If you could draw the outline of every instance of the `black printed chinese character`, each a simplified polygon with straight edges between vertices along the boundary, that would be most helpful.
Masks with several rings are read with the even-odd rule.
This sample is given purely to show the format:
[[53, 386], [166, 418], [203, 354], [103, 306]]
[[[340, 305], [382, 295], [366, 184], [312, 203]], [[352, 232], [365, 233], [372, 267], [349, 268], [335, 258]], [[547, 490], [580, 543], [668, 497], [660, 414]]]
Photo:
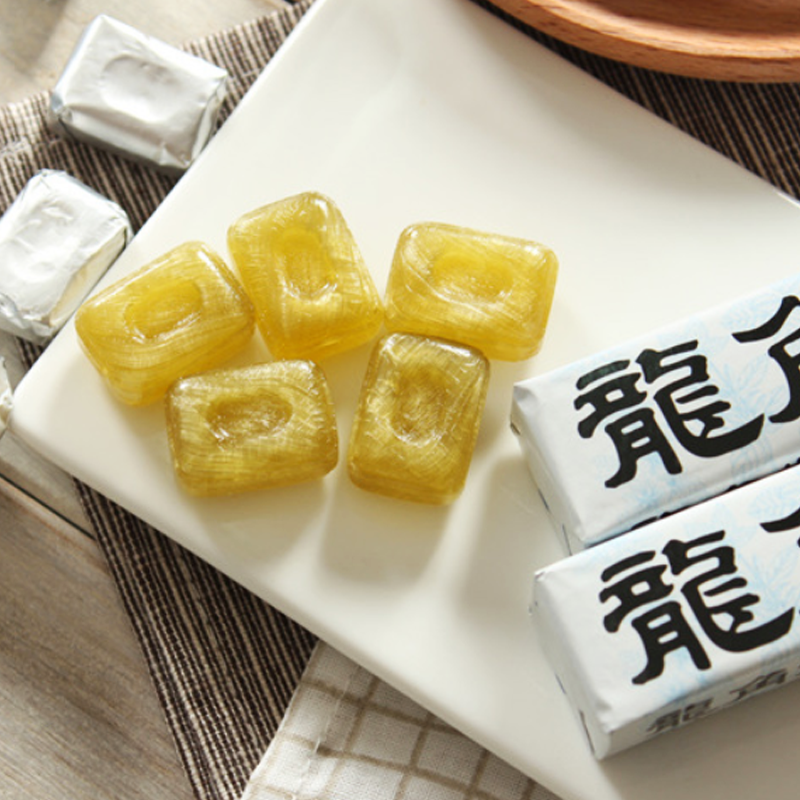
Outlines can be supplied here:
[[[800, 506], [798, 509], [779, 519], [761, 523], [762, 529], [768, 533], [781, 533], [790, 530], [794, 530], [800, 527]], [[800, 547], [800, 538], [796, 542]]]
[[648, 727], [647, 732], [655, 734], [668, 730], [672, 730], [686, 723], [707, 715], [712, 711], [713, 699], [706, 699], [689, 705], [684, 708], [673, 711], [659, 717]]
[[619, 374], [630, 366], [630, 361], [616, 361], [590, 372], [580, 378], [576, 385], [579, 390], [589, 389], [575, 399], [574, 406], [577, 411], [589, 404], [594, 410], [578, 424], [578, 432], [584, 438], [590, 438], [602, 421], [619, 412], [626, 412], [606, 425], [604, 430], [614, 444], [620, 464], [618, 471], [605, 482], [606, 487], [612, 488], [632, 480], [636, 475], [638, 459], [651, 454], [658, 455], [669, 474], [677, 474], [683, 469], [672, 447], [658, 425], [652, 408], [637, 408], [648, 396], [635, 386], [641, 377], [638, 373]]
[[667, 569], [666, 565], [654, 565], [643, 567], [654, 559], [655, 551], [646, 551], [618, 562], [605, 570], [601, 577], [605, 584], [623, 573], [629, 573], [603, 589], [599, 596], [603, 603], [614, 597], [619, 603], [604, 619], [604, 627], [610, 632], [616, 632], [629, 614], [645, 606], [657, 603], [654, 607], [634, 618], [630, 624], [639, 635], [645, 650], [647, 662], [643, 671], [632, 679], [634, 684], [644, 683], [662, 674], [666, 655], [674, 650], [685, 649], [689, 653], [698, 669], [704, 670], [710, 668], [710, 662], [700, 642], [685, 619], [679, 603], [671, 600], [659, 603], [673, 592], [673, 586], [664, 582], [663, 575]]
[[[800, 328], [793, 331], [769, 347], [767, 352], [776, 362], [783, 372], [786, 379], [789, 396], [786, 406], [780, 411], [770, 416], [770, 421], [780, 423], [793, 421], [800, 418], [800, 355], [793, 355], [786, 349], [800, 339]], [[781, 329], [794, 309], [800, 307], [800, 300], [794, 296], [788, 296], [783, 298], [779, 308], [771, 318], [759, 327], [746, 331], [734, 333], [733, 337], [742, 344], [774, 337]]]
[[[663, 575], [667, 569], [667, 565], [655, 565], [642, 568], [624, 577], [602, 590], [599, 596], [603, 603], [613, 597], [619, 601], [617, 607], [605, 616], [604, 623], [606, 630], [613, 632], [618, 630], [622, 622], [629, 613], [649, 603], [663, 599], [672, 593], [673, 587], [663, 581]], [[624, 559], [608, 568], [602, 574], [602, 581], [606, 583], [621, 573], [637, 568], [653, 560], [655, 556], [655, 551], [646, 551]]]
[[[736, 574], [735, 551], [731, 546], [722, 546], [692, 555], [690, 551], [724, 539], [724, 530], [694, 539], [687, 543], [672, 539], [662, 550], [668, 558], [673, 575], [680, 575], [692, 567], [705, 562], [712, 562], [711, 566], [699, 575], [683, 583], [682, 592], [698, 622], [709, 639], [720, 648], [730, 652], [741, 652], [754, 649], [782, 637], [790, 630], [794, 616], [794, 610], [790, 609], [769, 622], [742, 630], [742, 626], [754, 620], [754, 614], [748, 609], [759, 602], [759, 596], [752, 593], [737, 595], [721, 601], [716, 600], [732, 590], [745, 588], [747, 581], [738, 575], [719, 584], [719, 578]], [[724, 626], [718, 622], [719, 617], [730, 624]]]
[[602, 604], [616, 599], [616, 605], [604, 616], [604, 627], [611, 633], [617, 632], [624, 621], [630, 617], [630, 624], [641, 640], [646, 660], [645, 668], [631, 679], [634, 684], [646, 683], [664, 673], [666, 656], [675, 651], [685, 651], [699, 671], [710, 668], [711, 661], [695, 627], [715, 646], [729, 652], [743, 652], [763, 646], [789, 633], [794, 617], [793, 608], [760, 625], [750, 626], [755, 617], [751, 609], [761, 599], [755, 593], [741, 591], [747, 587], [746, 579], [738, 575], [734, 549], [726, 545], [713, 546], [724, 539], [725, 531], [718, 531], [685, 542], [675, 539], [668, 542], [659, 555], [666, 557], [666, 563], [658, 563], [656, 551], [644, 551], [625, 558], [604, 570], [600, 577], [605, 585], [598, 596]]
[[748, 697], [774, 687], [781, 685], [786, 682], [788, 674], [786, 669], [781, 669], [772, 672], [766, 675], [759, 676], [755, 679], [740, 687], [730, 692], [736, 696], [732, 702], [737, 702]]
[[635, 386], [641, 377], [638, 373], [618, 374], [630, 367], [630, 361], [621, 360], [607, 364], [584, 375], [577, 382], [577, 388], [581, 390], [598, 381], [608, 378], [577, 398], [574, 405], [577, 410], [588, 404], [594, 408], [593, 412], [578, 424], [578, 431], [584, 439], [592, 436], [600, 422], [615, 413], [637, 406], [646, 399], [647, 395]]
[[[662, 427], [663, 423], [688, 453], [705, 458], [717, 457], [749, 445], [759, 437], [765, 419], [761, 415], [736, 428], [724, 431], [725, 423], [723, 414], [732, 407], [727, 401], [718, 399], [719, 388], [710, 383], [706, 358], [695, 351], [699, 343], [694, 340], [658, 351], [650, 348], [643, 350], [636, 360], [641, 372], [632, 367], [628, 359], [610, 362], [580, 377], [575, 386], [580, 392], [574, 402], [575, 410], [590, 406], [591, 412], [577, 424], [579, 435], [584, 438], [592, 437], [601, 423], [606, 422], [603, 429], [614, 445], [619, 461], [618, 471], [604, 482], [607, 487], [614, 488], [630, 481], [636, 476], [638, 460], [651, 455], [659, 457], [668, 474], [679, 474], [682, 470], [682, 465]], [[652, 407], [645, 404], [651, 397], [638, 385], [640, 381], [652, 386]]]
[[633, 479], [636, 475], [638, 459], [650, 454], [659, 455], [665, 468], [670, 475], [682, 472], [682, 467], [673, 449], [659, 427], [652, 410], [647, 408], [632, 410], [625, 416], [608, 424], [604, 429], [614, 444], [618, 454], [620, 466], [617, 472], [604, 482], [607, 487], [613, 488]]
[[691, 657], [696, 667], [701, 670], [710, 669], [711, 663], [702, 645], [684, 616], [679, 601], [667, 601], [632, 620], [632, 626], [639, 635], [645, 649], [646, 667], [631, 680], [635, 684], [643, 684], [661, 675], [664, 670], [666, 655], [677, 650], [685, 649]]
[[758, 416], [742, 426], [716, 435], [712, 435], [726, 424], [721, 415], [732, 407], [727, 401], [717, 400], [706, 402], [706, 398], [716, 397], [719, 393], [719, 388], [709, 383], [706, 357], [696, 353], [679, 359], [675, 357], [695, 350], [699, 343], [695, 340], [660, 351], [645, 349], [636, 360], [642, 366], [645, 382], [652, 384], [671, 373], [683, 372], [665, 386], [655, 391], [654, 398], [675, 437], [687, 451], [699, 457], [708, 458], [719, 456], [744, 447], [757, 439], [763, 426], [763, 416]]
[[677, 709], [659, 717], [648, 727], [647, 732], [655, 734], [660, 733], [664, 731], [676, 729], [681, 725], [681, 710]]

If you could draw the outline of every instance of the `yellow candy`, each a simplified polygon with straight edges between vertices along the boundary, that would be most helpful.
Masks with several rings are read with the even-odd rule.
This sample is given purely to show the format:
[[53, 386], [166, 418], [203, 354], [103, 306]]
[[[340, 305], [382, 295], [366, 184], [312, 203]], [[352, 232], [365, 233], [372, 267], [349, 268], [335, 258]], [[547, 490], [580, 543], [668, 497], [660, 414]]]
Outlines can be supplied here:
[[436, 223], [421, 223], [406, 228], [399, 238], [389, 276], [385, 300], [387, 328], [392, 331], [403, 331], [448, 339], [478, 348], [489, 358], [512, 361], [528, 358], [539, 350], [546, 327], [554, 292], [558, 266], [554, 253], [539, 243]]
[[256, 307], [258, 327], [275, 358], [309, 358], [317, 360], [355, 347], [369, 341], [378, 333], [383, 321], [382, 303], [355, 241], [340, 211], [331, 200], [318, 193], [303, 193], [263, 207], [241, 217], [229, 230], [229, 248], [247, 290]]
[[397, 498], [432, 504], [444, 504], [453, 501], [463, 489], [480, 425], [489, 378], [489, 363], [484, 356], [473, 348], [439, 340], [404, 334], [392, 334], [381, 340], [374, 349], [363, 384], [349, 445], [348, 468], [351, 479], [360, 488]]
[[76, 329], [86, 353], [118, 399], [132, 405], [143, 405], [161, 398], [171, 383], [178, 378], [216, 366], [242, 349], [252, 337], [255, 325], [252, 305], [230, 270], [210, 248], [198, 242], [190, 242], [176, 248], [137, 272], [106, 289], [85, 303], [76, 316]]
[[338, 460], [338, 437], [332, 401], [325, 376], [316, 364], [305, 361], [283, 361], [233, 369], [219, 369], [179, 380], [169, 390], [166, 400], [168, 434], [176, 473], [181, 483], [189, 493], [198, 496], [222, 495], [288, 485], [320, 478], [332, 470]]

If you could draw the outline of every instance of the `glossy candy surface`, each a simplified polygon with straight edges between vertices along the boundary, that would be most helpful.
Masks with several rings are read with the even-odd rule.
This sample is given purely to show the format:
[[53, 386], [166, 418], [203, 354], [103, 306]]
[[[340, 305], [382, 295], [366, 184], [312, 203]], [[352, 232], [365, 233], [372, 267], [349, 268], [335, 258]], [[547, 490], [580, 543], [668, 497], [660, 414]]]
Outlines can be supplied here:
[[555, 287], [558, 263], [553, 251], [538, 243], [439, 223], [420, 223], [407, 227], [398, 239], [386, 290], [386, 326], [391, 331], [402, 331], [449, 339], [479, 348], [488, 358], [513, 361], [527, 358], [538, 352], [545, 332]]
[[175, 471], [181, 483], [189, 493], [199, 496], [222, 495], [288, 485], [320, 478], [333, 469], [338, 459], [338, 438], [333, 405], [325, 376], [316, 364], [306, 361], [282, 361], [231, 369], [220, 369], [179, 380], [171, 388], [166, 397], [167, 426]]
[[246, 288], [256, 307], [258, 326], [272, 354], [277, 358], [308, 358], [317, 360], [361, 345], [376, 336], [383, 322], [382, 302], [355, 241], [338, 207], [329, 198], [317, 193], [303, 193], [271, 204], [244, 215], [230, 228], [228, 238], [229, 248]]
[[162, 397], [171, 383], [178, 378], [217, 366], [241, 350], [251, 339], [254, 329], [254, 311], [240, 284], [218, 255], [202, 243], [190, 242], [177, 247], [137, 272], [102, 291], [84, 304], [76, 316], [76, 329], [84, 350], [118, 399], [132, 405], [144, 405]]
[[479, 430], [489, 380], [489, 363], [481, 353], [470, 347], [408, 334], [391, 334], [378, 342], [374, 348], [363, 384], [349, 445], [348, 468], [351, 480], [363, 489], [403, 499], [432, 504], [445, 504], [453, 501], [463, 489]]

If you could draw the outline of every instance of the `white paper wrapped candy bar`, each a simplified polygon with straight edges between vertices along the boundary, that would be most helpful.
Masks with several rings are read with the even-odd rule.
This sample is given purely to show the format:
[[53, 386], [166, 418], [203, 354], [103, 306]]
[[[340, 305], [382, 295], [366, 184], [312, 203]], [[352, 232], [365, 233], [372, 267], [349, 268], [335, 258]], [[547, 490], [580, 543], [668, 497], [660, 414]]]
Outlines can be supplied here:
[[32, 178], [0, 220], [0, 329], [39, 344], [45, 343], [58, 330], [124, 248], [132, 233], [127, 215], [119, 206], [63, 172], [44, 169]]
[[535, 574], [533, 618], [547, 654], [598, 759], [792, 681], [800, 675], [800, 546], [800, 467], [794, 467], [569, 557]]
[[790, 465], [800, 459], [800, 275], [749, 296], [554, 371], [516, 384], [510, 418], [539, 490], [569, 550], [575, 552]]

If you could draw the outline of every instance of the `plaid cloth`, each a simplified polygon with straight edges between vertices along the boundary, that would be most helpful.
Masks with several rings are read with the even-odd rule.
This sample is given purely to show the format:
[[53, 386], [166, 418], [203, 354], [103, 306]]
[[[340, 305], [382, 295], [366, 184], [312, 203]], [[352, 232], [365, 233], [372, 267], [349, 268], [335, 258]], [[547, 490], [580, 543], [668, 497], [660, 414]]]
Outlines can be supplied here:
[[458, 732], [321, 641], [315, 651], [279, 731], [247, 787], [243, 800], [344, 800], [367, 797], [372, 800], [554, 800], [558, 798]]
[[[80, 486], [80, 494], [144, 652], [189, 779], [199, 800], [239, 798], [246, 787], [252, 800], [261, 799], [256, 790], [273, 791], [263, 797], [317, 796], [338, 797], [342, 785], [350, 797], [546, 798], [545, 791], [516, 774], [322, 645], [318, 650], [313, 636], [160, 534], [94, 492]], [[669, 76], [619, 64], [559, 43], [496, 11], [504, 19], [627, 96], [793, 196], [800, 197], [800, 85], [733, 84]], [[63, 169], [124, 206], [137, 230], [172, 187], [172, 180], [107, 153], [53, 136], [45, 127], [46, 92], [0, 110], [0, 212], [4, 211], [38, 168]], [[289, 8], [187, 45], [188, 50], [226, 68], [232, 76], [229, 96], [221, 116], [222, 122], [313, 1], [303, 0]], [[276, 778], [275, 766], [303, 753], [308, 756], [301, 786], [290, 789]], [[394, 793], [372, 794], [375, 762], [389, 770]], [[393, 734], [383, 736], [388, 752], [365, 752], [363, 731], [376, 729]], [[30, 364], [38, 356], [37, 348], [20, 341], [23, 356]], [[298, 693], [279, 735], [275, 737], [295, 689]], [[329, 720], [324, 730], [309, 733], [308, 724]], [[327, 696], [335, 702], [321, 709], [318, 701]], [[493, 11], [486, 0], [471, 0]], [[407, 747], [400, 759], [396, 747]]]

